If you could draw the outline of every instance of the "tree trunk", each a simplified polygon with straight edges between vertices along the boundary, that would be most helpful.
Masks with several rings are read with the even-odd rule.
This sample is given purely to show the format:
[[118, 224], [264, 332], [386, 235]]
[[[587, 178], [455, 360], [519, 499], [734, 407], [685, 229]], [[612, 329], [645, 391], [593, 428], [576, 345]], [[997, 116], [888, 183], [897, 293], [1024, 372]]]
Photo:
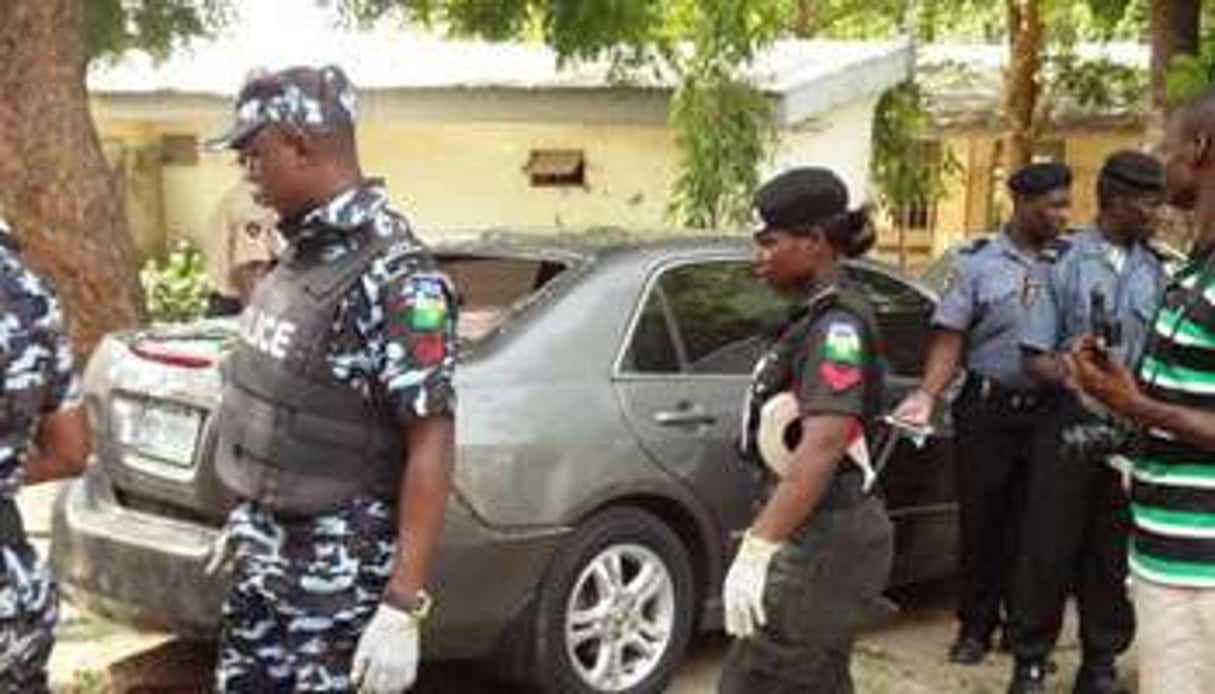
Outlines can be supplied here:
[[88, 107], [85, 79], [87, 59], [84, 50], [84, 0], [1, 0], [0, 9], [0, 103], [0, 210], [20, 237], [32, 265], [55, 283], [64, 305], [77, 353], [85, 355], [105, 332], [135, 323], [139, 319], [140, 291], [136, 274], [136, 256], [125, 218], [122, 193], [106, 161]]
[[793, 34], [798, 38], [812, 38], [817, 31], [815, 5], [818, 0], [797, 0], [795, 7], [796, 12], [792, 27]]
[[1180, 54], [1197, 54], [1200, 32], [1201, 0], [1152, 0], [1150, 12], [1151, 46], [1150, 85], [1151, 107], [1147, 127], [1147, 141], [1157, 146], [1163, 141], [1164, 125], [1168, 109], [1167, 96], [1167, 77], [1169, 63], [1174, 56]]
[[1005, 76], [1003, 103], [1006, 142], [1004, 161], [1007, 175], [1031, 161], [1036, 137], [1034, 116], [1039, 94], [1038, 76], [1041, 64], [1041, 49], [1044, 31], [1039, 0], [1006, 0], [1009, 32], [1009, 60]]

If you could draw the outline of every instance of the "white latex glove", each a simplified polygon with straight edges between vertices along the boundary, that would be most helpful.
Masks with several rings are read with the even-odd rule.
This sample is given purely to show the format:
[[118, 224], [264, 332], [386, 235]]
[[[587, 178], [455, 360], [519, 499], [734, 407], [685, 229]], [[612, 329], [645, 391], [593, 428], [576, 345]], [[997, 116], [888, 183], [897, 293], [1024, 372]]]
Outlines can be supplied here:
[[932, 396], [922, 390], [917, 389], [908, 394], [894, 410], [893, 415], [896, 419], [921, 427], [927, 426], [931, 418], [934, 404]]
[[743, 638], [751, 637], [758, 628], [766, 623], [763, 599], [769, 564], [781, 545], [753, 535], [748, 531], [744, 537], [737, 554], [726, 575], [723, 591], [725, 630], [730, 635]]
[[359, 639], [352, 665], [351, 678], [358, 691], [379, 694], [394, 694], [410, 688], [416, 679], [419, 657], [419, 638], [418, 619], [403, 610], [381, 603]]

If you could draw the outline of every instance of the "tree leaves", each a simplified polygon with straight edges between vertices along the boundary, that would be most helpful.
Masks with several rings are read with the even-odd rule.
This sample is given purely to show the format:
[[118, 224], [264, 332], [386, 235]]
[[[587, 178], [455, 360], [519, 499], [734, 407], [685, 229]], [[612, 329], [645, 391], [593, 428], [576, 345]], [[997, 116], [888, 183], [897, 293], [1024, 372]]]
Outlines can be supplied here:
[[883, 205], [894, 211], [915, 202], [936, 200], [944, 194], [948, 178], [957, 172], [960, 165], [950, 153], [945, 152], [940, 163], [922, 161], [921, 157], [913, 156], [917, 147], [930, 136], [932, 127], [931, 117], [924, 103], [924, 94], [917, 84], [909, 81], [887, 90], [880, 99], [876, 108], [872, 134], [873, 149], [870, 173]]
[[159, 58], [165, 58], [184, 41], [190, 38], [210, 35], [231, 19], [232, 6], [229, 0], [84, 0], [86, 17], [85, 36], [87, 55], [91, 58], [114, 58], [131, 49], [142, 49]]

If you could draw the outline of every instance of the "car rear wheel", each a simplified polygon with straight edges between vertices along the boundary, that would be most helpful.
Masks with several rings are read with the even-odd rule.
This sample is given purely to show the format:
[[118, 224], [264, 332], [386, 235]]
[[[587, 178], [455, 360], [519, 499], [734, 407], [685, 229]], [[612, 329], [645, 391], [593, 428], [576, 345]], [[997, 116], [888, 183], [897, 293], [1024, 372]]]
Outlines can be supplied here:
[[676, 669], [689, 641], [694, 621], [695, 590], [689, 553], [678, 537], [659, 518], [635, 508], [612, 508], [587, 520], [559, 551], [541, 586], [537, 607], [534, 683], [544, 692], [613, 693], [637, 694], [662, 691]]

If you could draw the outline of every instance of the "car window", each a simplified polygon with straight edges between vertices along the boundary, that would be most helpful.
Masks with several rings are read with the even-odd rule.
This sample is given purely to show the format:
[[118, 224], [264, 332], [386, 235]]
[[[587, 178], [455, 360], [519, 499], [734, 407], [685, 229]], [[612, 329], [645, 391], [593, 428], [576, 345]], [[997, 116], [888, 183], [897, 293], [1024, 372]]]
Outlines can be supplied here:
[[626, 352], [622, 366], [625, 371], [637, 373], [657, 374], [679, 372], [681, 367], [677, 349], [669, 324], [669, 315], [666, 309], [666, 303], [661, 288], [655, 287], [648, 296], [633, 333], [629, 348]]
[[869, 268], [857, 266], [848, 266], [848, 275], [862, 290], [872, 305], [883, 345], [883, 349], [890, 371], [895, 375], [916, 377], [921, 374], [930, 333], [928, 327], [934, 307], [933, 301], [907, 283], [891, 275]]
[[[742, 261], [711, 261], [678, 266], [665, 270], [654, 284], [636, 328], [624, 364], [634, 370], [651, 373], [682, 372], [704, 374], [749, 374], [773, 333], [778, 329], [794, 306], [753, 275], [749, 265]], [[674, 365], [669, 360], [671, 354], [680, 357]]]
[[[748, 263], [737, 261], [719, 261], [677, 266], [663, 272], [648, 295], [623, 363], [625, 370], [644, 373], [749, 374], [764, 349], [790, 315], [800, 307], [796, 300], [780, 295], [754, 276]], [[911, 285], [886, 273], [860, 266], [848, 266], [847, 273], [871, 302], [891, 373], [903, 376], [918, 376], [921, 372], [929, 335], [927, 327], [934, 306], [931, 300]]]
[[443, 269], [456, 287], [459, 305], [457, 333], [462, 344], [471, 344], [490, 334], [505, 321], [513, 310], [568, 268], [557, 261], [510, 257], [478, 256], [442, 253], [437, 256]]
[[919, 276], [921, 282], [939, 295], [943, 292], [945, 284], [957, 256], [957, 246], [947, 250], [929, 264]]

